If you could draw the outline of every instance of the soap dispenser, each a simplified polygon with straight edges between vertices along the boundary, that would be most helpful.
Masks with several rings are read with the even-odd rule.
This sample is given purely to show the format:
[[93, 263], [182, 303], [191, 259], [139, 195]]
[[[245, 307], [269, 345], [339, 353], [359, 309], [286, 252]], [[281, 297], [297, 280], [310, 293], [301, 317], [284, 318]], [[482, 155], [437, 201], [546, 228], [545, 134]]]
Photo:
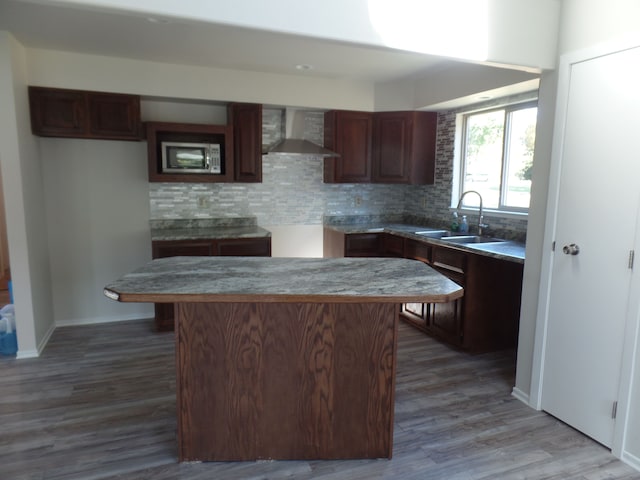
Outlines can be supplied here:
[[459, 223], [458, 216], [458, 212], [456, 211], [454, 211], [452, 217], [451, 225], [450, 227], [452, 232], [456, 232], [458, 231], [460, 226]]
[[460, 232], [465, 233], [467, 233], [469, 230], [469, 226], [467, 220], [467, 216], [465, 215], [463, 215], [461, 224], [460, 225]]

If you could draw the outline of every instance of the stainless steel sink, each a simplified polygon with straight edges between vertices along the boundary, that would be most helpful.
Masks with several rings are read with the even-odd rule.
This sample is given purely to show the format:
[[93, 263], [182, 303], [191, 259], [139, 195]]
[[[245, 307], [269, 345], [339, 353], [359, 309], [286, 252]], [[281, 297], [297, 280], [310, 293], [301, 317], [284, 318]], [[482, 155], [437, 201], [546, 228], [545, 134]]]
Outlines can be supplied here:
[[450, 234], [451, 233], [445, 230], [425, 230], [423, 231], [419, 231], [413, 232], [417, 235], [424, 236], [426, 237], [439, 239], [446, 236]]
[[493, 243], [505, 242], [505, 240], [497, 238], [483, 236], [471, 235], [458, 235], [454, 236], [444, 236], [440, 237], [440, 240], [452, 243], [463, 244]]

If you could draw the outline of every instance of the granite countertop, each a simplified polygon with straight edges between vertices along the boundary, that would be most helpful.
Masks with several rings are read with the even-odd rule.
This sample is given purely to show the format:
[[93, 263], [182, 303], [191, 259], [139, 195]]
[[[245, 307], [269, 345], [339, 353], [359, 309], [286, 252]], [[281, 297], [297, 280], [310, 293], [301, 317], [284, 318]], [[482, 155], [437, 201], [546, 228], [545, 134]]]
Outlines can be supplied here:
[[106, 286], [104, 292], [107, 297], [124, 302], [155, 302], [166, 303], [200, 301], [215, 302], [259, 302], [346, 303], [377, 302], [386, 303], [421, 302], [427, 303], [447, 302], [463, 296], [463, 288], [420, 261], [392, 258], [284, 258], [262, 257], [169, 257], [155, 260]]
[[332, 225], [324, 225], [325, 228], [330, 228], [348, 234], [385, 232], [417, 240], [436, 245], [442, 245], [460, 250], [479, 254], [505, 260], [512, 261], [519, 263], [524, 263], [525, 257], [525, 245], [520, 242], [506, 240], [493, 243], [465, 244], [461, 244], [449, 242], [416, 234], [415, 232], [433, 230], [443, 230], [439, 228], [432, 228], [424, 226], [398, 223], [356, 223], [352, 224]]
[[271, 233], [265, 229], [255, 225], [250, 225], [246, 226], [219, 226], [197, 227], [169, 228], [151, 228], [151, 241], [167, 241], [184, 240], [207, 239], [246, 238], [251, 238], [270, 237]]

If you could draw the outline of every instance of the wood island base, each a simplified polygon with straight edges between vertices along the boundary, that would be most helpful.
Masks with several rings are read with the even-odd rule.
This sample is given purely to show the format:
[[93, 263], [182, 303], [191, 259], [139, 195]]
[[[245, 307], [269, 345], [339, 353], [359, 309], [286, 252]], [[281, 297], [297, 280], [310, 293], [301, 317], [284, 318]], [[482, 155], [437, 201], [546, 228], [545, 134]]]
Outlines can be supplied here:
[[179, 461], [241, 461], [263, 459], [328, 459], [391, 458], [392, 452], [397, 334], [399, 304], [391, 303], [176, 303], [176, 342], [178, 446]]
[[293, 460], [391, 458], [392, 451], [398, 316], [402, 302], [450, 302], [464, 295], [460, 286], [420, 261], [394, 258], [342, 258], [188, 257], [159, 258], [105, 286], [105, 296], [121, 302], [175, 303], [178, 451], [179, 461], [248, 461], [262, 459]]

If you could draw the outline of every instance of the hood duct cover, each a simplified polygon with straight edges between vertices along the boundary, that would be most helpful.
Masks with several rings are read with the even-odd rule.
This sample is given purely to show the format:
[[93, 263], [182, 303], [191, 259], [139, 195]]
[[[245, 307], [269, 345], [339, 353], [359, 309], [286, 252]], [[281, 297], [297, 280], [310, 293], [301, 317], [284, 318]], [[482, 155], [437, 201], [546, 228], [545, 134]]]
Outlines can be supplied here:
[[326, 157], [339, 157], [340, 155], [313, 142], [305, 138], [305, 110], [288, 108], [283, 111], [284, 138], [267, 149], [267, 153], [272, 154], [276, 153], [306, 155], [312, 155]]

